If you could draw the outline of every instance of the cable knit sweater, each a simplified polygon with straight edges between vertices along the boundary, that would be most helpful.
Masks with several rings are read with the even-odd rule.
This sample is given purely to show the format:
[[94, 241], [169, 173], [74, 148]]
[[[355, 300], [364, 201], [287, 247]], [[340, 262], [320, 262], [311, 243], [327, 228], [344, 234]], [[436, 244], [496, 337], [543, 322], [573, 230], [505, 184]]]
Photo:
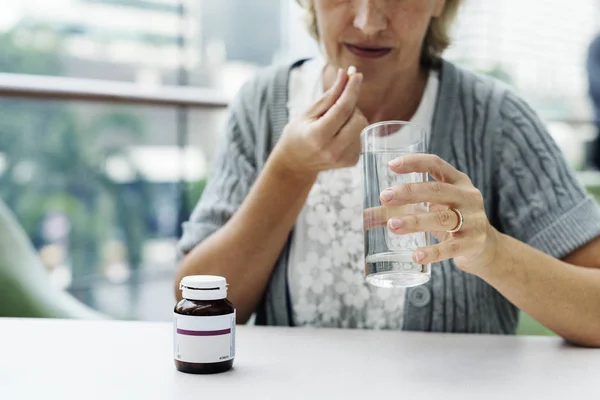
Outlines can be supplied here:
[[[557, 258], [562, 258], [600, 234], [600, 212], [598, 206], [580, 185], [535, 112], [506, 86], [491, 79], [468, 72], [444, 61], [440, 69], [440, 84], [431, 134], [430, 152], [438, 155], [469, 176], [483, 195], [488, 218], [497, 229]], [[184, 224], [184, 233], [179, 243], [180, 251], [183, 255], [226, 223], [244, 200], [288, 121], [287, 102], [289, 70], [299, 65], [301, 61], [290, 66], [269, 68], [245, 85], [231, 105], [227, 127], [215, 165], [204, 193], [189, 221]], [[432, 265], [432, 278], [427, 284], [406, 290], [404, 330], [514, 334], [518, 321], [518, 310], [496, 290], [478, 277], [464, 273], [450, 260]], [[256, 324], [279, 325], [292, 325], [287, 277], [288, 241], [273, 269], [271, 279], [257, 313]]]

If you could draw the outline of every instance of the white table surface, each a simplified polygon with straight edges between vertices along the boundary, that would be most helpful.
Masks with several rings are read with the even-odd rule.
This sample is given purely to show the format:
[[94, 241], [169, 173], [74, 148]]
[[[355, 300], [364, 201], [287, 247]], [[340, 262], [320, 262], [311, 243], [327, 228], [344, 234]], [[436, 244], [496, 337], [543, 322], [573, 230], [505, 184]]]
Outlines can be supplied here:
[[179, 400], [200, 399], [410, 399], [600, 399], [600, 350], [570, 347], [557, 338], [520, 337], [341, 330], [238, 327], [236, 360], [232, 372], [216, 375], [190, 375], [177, 372], [172, 361], [172, 324], [164, 323], [0, 319], [0, 399], [68, 400], [73, 399], [175, 399]]

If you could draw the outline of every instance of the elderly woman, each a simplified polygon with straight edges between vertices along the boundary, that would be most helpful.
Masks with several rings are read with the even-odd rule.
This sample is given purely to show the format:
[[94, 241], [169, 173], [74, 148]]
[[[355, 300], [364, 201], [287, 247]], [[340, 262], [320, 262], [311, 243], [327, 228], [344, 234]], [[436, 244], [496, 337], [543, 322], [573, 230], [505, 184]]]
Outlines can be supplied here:
[[[569, 341], [582, 345], [600, 346], [600, 213], [597, 205], [580, 186], [539, 119], [527, 104], [503, 85], [466, 71], [440, 58], [449, 43], [448, 30], [460, 0], [307, 0], [303, 4], [311, 18], [311, 28], [323, 50], [324, 56], [265, 71], [243, 87], [230, 109], [227, 131], [208, 186], [185, 229], [179, 246], [184, 256], [177, 278], [192, 274], [214, 274], [226, 276], [230, 284], [229, 297], [238, 309], [238, 322], [245, 323], [255, 312], [257, 324], [514, 334], [520, 308]], [[454, 207], [465, 217], [461, 230], [413, 253], [416, 263], [434, 263], [428, 284], [408, 289], [380, 289], [364, 283], [360, 171], [358, 165], [361, 131], [367, 124], [387, 120], [403, 120], [418, 123], [430, 132], [430, 154], [412, 155], [389, 163], [394, 173], [429, 172], [436, 182], [394, 186], [380, 193], [384, 207], [427, 202], [440, 205], [429, 213], [396, 216], [386, 223], [392, 233], [452, 231], [458, 222]], [[359, 72], [350, 76], [345, 71], [353, 64]]]

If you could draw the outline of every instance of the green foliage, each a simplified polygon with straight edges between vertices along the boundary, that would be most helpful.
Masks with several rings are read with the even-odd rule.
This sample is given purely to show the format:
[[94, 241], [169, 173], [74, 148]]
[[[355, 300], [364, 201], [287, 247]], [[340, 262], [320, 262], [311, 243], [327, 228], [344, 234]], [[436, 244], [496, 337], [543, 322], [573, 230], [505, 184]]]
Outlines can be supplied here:
[[588, 187], [587, 189], [590, 194], [595, 198], [598, 204], [600, 204], [600, 181], [598, 186], [596, 186]]
[[522, 335], [552, 336], [557, 336], [553, 332], [542, 325], [533, 318], [527, 314], [521, 311], [519, 319], [519, 323], [517, 331], [517, 334]]
[[[40, 226], [47, 216], [57, 212], [67, 217], [70, 224], [69, 250], [74, 277], [95, 274], [102, 261], [102, 246], [107, 240], [116, 238], [124, 242], [128, 249], [129, 265], [136, 269], [141, 259], [141, 248], [148, 235], [143, 224], [151, 214], [147, 183], [138, 175], [133, 182], [126, 185], [115, 182], [107, 175], [105, 165], [108, 157], [121, 155], [125, 158], [123, 143], [132, 143], [143, 137], [145, 129], [142, 119], [125, 109], [117, 108], [83, 119], [74, 107], [64, 102], [11, 99], [0, 99], [0, 196], [17, 216], [28, 235], [37, 246], [43, 244]], [[60, 59], [60, 40], [50, 40], [44, 49], [17, 45], [20, 32], [11, 32], [0, 36], [0, 72], [31, 74], [60, 75], [62, 71]]]
[[[53, 75], [62, 75], [62, 68], [60, 60], [60, 39], [49, 30], [39, 29], [36, 33], [32, 33], [21, 30], [11, 31], [0, 36], [0, 72], [11, 73]], [[35, 47], [33, 43], [24, 44], [20, 46], [14, 45], [20, 41], [19, 38], [26, 34], [31, 35], [35, 34], [46, 38], [47, 45]]]
[[186, 189], [186, 203], [189, 207], [193, 208], [201, 197], [203, 192], [206, 185], [206, 180], [200, 180], [200, 181], [188, 183]]

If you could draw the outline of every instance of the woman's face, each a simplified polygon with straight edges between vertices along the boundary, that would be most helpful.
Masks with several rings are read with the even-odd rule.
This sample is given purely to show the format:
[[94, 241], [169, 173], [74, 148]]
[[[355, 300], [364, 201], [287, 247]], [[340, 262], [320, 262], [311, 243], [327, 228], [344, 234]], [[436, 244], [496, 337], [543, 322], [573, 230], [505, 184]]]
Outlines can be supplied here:
[[400, 72], [412, 69], [418, 70], [423, 42], [432, 18], [441, 16], [446, 0], [313, 0], [320, 38], [330, 64], [337, 68], [346, 68], [353, 64], [365, 77], [365, 84], [372, 80], [388, 79]]

